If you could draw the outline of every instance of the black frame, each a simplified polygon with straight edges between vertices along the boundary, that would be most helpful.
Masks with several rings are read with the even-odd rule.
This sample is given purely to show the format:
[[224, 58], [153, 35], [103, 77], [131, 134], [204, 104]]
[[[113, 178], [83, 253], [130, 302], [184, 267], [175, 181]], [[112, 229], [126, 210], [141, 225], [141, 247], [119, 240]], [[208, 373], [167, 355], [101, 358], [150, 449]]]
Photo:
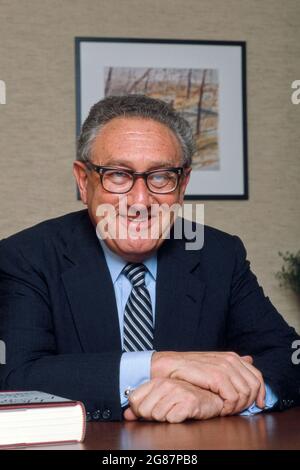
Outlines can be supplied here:
[[75, 37], [75, 76], [76, 98], [76, 136], [79, 137], [81, 126], [81, 81], [80, 46], [81, 42], [107, 42], [126, 43], [179, 44], [227, 46], [237, 46], [241, 48], [242, 103], [243, 107], [242, 111], [243, 155], [243, 194], [205, 195], [185, 195], [185, 200], [249, 200], [248, 169], [248, 149], [247, 126], [247, 94], [246, 71], [246, 41], [204, 40], [188, 40], [166, 39], [135, 38], [101, 37]]
[[[164, 167], [144, 172], [137, 172], [131, 169], [123, 168], [112, 166], [104, 166], [96, 165], [90, 162], [86, 162], [85, 164], [90, 170], [94, 171], [99, 175], [102, 187], [108, 192], [111, 192], [105, 189], [103, 183], [103, 177], [106, 171], [116, 170], [122, 172], [127, 173], [132, 176], [132, 185], [129, 190], [122, 193], [112, 192], [114, 194], [125, 194], [131, 191], [132, 187], [134, 186], [135, 182], [138, 177], [142, 177], [149, 191], [154, 194], [169, 194], [177, 189], [179, 183], [180, 177], [184, 176], [184, 167], [168, 167], [164, 168]], [[169, 192], [163, 193], [152, 191], [149, 187], [147, 179], [150, 174], [158, 173], [163, 171], [168, 171], [172, 172], [177, 175], [176, 187]]]

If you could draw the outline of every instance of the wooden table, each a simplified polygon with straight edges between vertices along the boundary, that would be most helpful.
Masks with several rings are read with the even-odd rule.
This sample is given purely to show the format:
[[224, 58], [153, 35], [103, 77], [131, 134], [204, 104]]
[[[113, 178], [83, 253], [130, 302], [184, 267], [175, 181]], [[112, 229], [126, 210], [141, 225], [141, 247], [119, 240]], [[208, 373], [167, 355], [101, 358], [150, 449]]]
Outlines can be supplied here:
[[281, 412], [265, 413], [248, 417], [237, 416], [211, 419], [206, 421], [191, 421], [180, 424], [171, 424], [147, 422], [134, 422], [88, 423], [86, 437], [83, 443], [71, 445], [39, 447], [41, 449], [99, 450], [187, 450], [211, 450], [220, 449], [227, 450], [231, 449], [250, 450], [273, 450], [300, 449], [300, 407]]

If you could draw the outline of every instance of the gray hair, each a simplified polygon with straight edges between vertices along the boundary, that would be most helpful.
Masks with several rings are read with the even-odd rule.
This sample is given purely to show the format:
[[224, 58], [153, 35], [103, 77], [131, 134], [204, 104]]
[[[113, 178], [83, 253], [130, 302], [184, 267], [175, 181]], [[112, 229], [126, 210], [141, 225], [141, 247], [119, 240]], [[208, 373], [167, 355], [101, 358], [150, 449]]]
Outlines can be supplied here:
[[146, 119], [151, 119], [167, 126], [176, 136], [182, 148], [183, 166], [190, 167], [193, 154], [195, 150], [195, 145], [191, 127], [187, 121], [169, 104], [161, 100], [152, 98], [148, 96], [139, 94], [130, 94], [132, 95], [114, 96], [109, 96], [101, 100], [93, 105], [82, 127], [78, 141], [77, 152], [77, 160], [86, 162], [91, 160], [91, 152], [94, 141], [101, 129], [111, 120], [118, 117], [138, 117]]

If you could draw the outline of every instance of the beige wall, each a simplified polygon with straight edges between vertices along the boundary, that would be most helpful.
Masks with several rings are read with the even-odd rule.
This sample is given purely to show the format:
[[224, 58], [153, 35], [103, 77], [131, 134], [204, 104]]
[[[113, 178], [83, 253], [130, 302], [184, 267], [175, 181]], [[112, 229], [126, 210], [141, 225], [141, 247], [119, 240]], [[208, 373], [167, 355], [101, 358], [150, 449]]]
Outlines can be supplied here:
[[74, 157], [75, 141], [74, 36], [88, 36], [239, 40], [247, 40], [249, 160], [250, 201], [206, 201], [206, 223], [238, 235], [244, 240], [254, 270], [274, 304], [293, 325], [300, 329], [300, 303], [290, 292], [279, 289], [273, 273], [280, 268], [279, 250], [298, 251], [300, 238], [299, 203], [300, 106], [292, 105], [290, 100], [291, 82], [300, 78], [300, 1], [294, 0], [172, 0], [0, 0], [0, 79], [5, 80], [7, 87], [7, 105], [0, 105], [0, 141], [1, 157], [0, 188], [1, 238], [44, 219], [79, 209], [82, 205], [76, 200], [71, 168]]

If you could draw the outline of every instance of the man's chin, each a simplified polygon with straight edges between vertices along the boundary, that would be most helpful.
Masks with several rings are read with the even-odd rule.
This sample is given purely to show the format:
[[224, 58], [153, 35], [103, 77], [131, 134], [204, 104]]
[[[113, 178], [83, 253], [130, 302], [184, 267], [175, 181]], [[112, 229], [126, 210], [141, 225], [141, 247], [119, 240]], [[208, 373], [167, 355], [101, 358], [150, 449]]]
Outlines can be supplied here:
[[139, 240], [129, 239], [125, 240], [106, 240], [110, 246], [111, 250], [118, 254], [120, 256], [127, 261], [138, 262], [149, 257], [156, 252], [158, 248], [161, 244], [162, 240], [145, 240], [137, 239]]

